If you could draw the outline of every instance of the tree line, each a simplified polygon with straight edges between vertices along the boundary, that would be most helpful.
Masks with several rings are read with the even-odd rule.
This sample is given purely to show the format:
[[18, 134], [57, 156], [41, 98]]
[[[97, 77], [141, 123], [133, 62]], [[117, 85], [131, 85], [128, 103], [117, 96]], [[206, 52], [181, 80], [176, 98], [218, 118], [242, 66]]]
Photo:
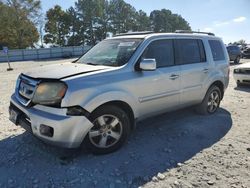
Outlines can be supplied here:
[[7, 46], [10, 48], [22, 48], [33, 47], [36, 42], [37, 42], [39, 38], [39, 34], [36, 26], [38, 25], [39, 19], [41, 12], [41, 5], [40, 0], [0, 0], [0, 46]]
[[42, 20], [41, 11], [41, 4], [40, 0], [0, 0], [0, 45], [3, 44], [13, 48], [22, 48], [33, 47], [35, 43], [39, 41], [39, 35], [43, 42], [55, 46], [75, 46], [87, 44], [89, 45], [93, 45], [109, 36], [134, 31], [173, 32], [178, 29], [191, 30], [188, 22], [180, 15], [172, 13], [171, 11], [166, 9], [158, 10], [154, 10], [148, 15], [142, 10], [137, 11], [134, 7], [122, 0], [77, 0], [74, 6], [64, 10], [58, 5], [48, 10], [45, 16], [45, 20]]

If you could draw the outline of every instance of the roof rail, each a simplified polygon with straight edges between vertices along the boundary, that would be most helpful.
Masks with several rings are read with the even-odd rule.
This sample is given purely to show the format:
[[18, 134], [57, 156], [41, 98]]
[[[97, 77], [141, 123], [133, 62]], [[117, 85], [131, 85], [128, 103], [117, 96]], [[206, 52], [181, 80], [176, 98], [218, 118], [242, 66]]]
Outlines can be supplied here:
[[182, 30], [176, 30], [175, 33], [193, 33], [202, 34], [206, 34], [211, 36], [215, 36], [215, 34], [210, 32], [204, 32], [196, 31]]
[[143, 35], [155, 33], [152, 31], [141, 31], [139, 32], [130, 32], [117, 34], [114, 36], [121, 36], [134, 35]]

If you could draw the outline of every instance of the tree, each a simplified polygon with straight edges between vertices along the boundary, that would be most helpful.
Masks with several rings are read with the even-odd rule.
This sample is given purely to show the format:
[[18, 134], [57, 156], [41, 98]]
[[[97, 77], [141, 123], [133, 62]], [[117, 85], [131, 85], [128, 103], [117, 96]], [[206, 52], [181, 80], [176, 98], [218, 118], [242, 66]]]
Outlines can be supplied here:
[[[29, 9], [25, 7], [24, 6], [27, 1], [23, 0], [21, 1], [15, 0], [11, 0], [13, 1], [9, 1], [6, 3], [0, 3], [0, 41], [10, 48], [22, 48], [33, 47], [34, 43], [38, 41], [39, 37], [39, 36], [36, 26], [35, 28], [35, 24], [31, 19], [31, 15], [37, 11], [39, 10], [37, 9]], [[29, 0], [32, 5], [32, 3], [38, 1]]]
[[41, 4], [40, 0], [6, 0], [7, 3], [6, 4], [14, 8], [15, 12], [15, 16], [20, 16], [19, 12], [20, 13], [21, 12], [30, 20], [35, 24], [37, 24], [40, 18], [39, 17], [41, 14]]
[[68, 41], [68, 45], [71, 46], [81, 45], [84, 40], [84, 35], [82, 38], [81, 35], [81, 24], [76, 11], [73, 7], [71, 7], [66, 11], [69, 17], [70, 37], [69, 35]]
[[129, 31], [133, 31], [133, 28], [135, 28], [136, 22], [136, 11], [134, 7], [127, 3], [122, 0], [111, 0], [110, 3], [110, 14], [112, 27], [112, 31], [114, 34], [119, 33], [124, 33]]
[[96, 19], [96, 25], [95, 30], [96, 40], [99, 41], [100, 41], [106, 38], [107, 37], [107, 33], [111, 31], [112, 29], [111, 23], [110, 10], [109, 1], [105, 0], [101, 0], [99, 1], [101, 9], [99, 13], [99, 15]]
[[241, 45], [243, 48], [247, 46], [247, 44], [245, 40], [242, 39], [236, 42], [234, 42], [234, 44], [239, 45]]
[[57, 6], [47, 12], [47, 17], [45, 27], [46, 34], [44, 38], [45, 42], [62, 46], [67, 45], [82, 45], [84, 44], [93, 45], [107, 37], [108, 32], [114, 34], [123, 33], [131, 31], [138, 31], [153, 30], [156, 32], [172, 32], [179, 29], [188, 30], [192, 30], [186, 20], [179, 15], [173, 13], [169, 10], [164, 9], [160, 10], [155, 10], [151, 12], [150, 17], [142, 10], [137, 11], [134, 7], [122, 0], [79, 0], [75, 3], [75, 7], [71, 7], [64, 12], [61, 7]]
[[188, 22], [183, 18], [179, 15], [175, 14], [172, 14], [170, 10], [164, 9], [160, 10], [155, 10], [151, 12], [150, 17], [151, 22], [151, 26], [155, 33], [156, 32], [173, 32], [176, 30], [191, 30], [191, 29]]
[[103, 7], [102, 4], [102, 0], [78, 0], [77, 4], [76, 2], [76, 7], [79, 17], [80, 20], [82, 24], [83, 28], [85, 28], [85, 33], [84, 31], [86, 43], [92, 45], [94, 45], [95, 44], [97, 40], [96, 39], [95, 32], [96, 28], [98, 25], [98, 21], [100, 17], [102, 14]]
[[46, 33], [44, 37], [44, 41], [46, 44], [50, 43], [54, 45], [64, 46], [67, 45], [67, 40], [70, 35], [70, 18], [69, 14], [62, 10], [62, 8], [58, 5], [55, 6], [55, 7], [48, 10], [46, 14], [46, 19], [47, 21], [45, 25], [45, 31]]
[[136, 13], [136, 24], [134, 29], [132, 30], [139, 31], [149, 31], [151, 30], [150, 21], [149, 17], [147, 15], [144, 11], [140, 10], [137, 12]]

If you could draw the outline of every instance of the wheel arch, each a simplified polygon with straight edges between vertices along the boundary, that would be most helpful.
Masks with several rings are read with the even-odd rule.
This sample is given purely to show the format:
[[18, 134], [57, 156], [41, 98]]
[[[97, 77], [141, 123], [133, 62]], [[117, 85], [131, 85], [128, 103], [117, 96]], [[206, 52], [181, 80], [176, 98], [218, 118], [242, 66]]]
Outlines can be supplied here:
[[119, 100], [112, 100], [114, 101], [109, 101], [102, 104], [95, 108], [91, 113], [91, 114], [95, 112], [95, 111], [101, 107], [102, 107], [106, 105], [112, 105], [120, 108], [124, 111], [126, 112], [129, 117], [131, 126], [130, 128], [133, 129], [135, 128], [135, 115], [133, 110], [131, 106], [127, 103], [123, 101]]
[[220, 90], [221, 94], [221, 101], [223, 99], [224, 95], [224, 85], [222, 81], [218, 80], [215, 81], [211, 84], [210, 85], [208, 89], [213, 86], [217, 86]]

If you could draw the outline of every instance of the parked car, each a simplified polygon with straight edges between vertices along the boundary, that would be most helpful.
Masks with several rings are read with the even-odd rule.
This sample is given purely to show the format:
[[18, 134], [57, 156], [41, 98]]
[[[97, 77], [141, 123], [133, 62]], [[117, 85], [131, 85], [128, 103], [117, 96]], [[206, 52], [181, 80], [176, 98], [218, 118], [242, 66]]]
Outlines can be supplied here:
[[219, 107], [229, 80], [229, 58], [225, 47], [221, 39], [209, 33], [205, 35], [190, 33], [149, 33], [145, 32], [120, 35], [100, 42], [74, 63], [70, 63], [46, 66], [27, 73], [23, 73], [18, 77], [15, 92], [11, 97], [10, 106], [10, 120], [17, 125], [22, 126], [44, 141], [56, 145], [68, 148], [78, 148], [83, 142], [94, 153], [108, 153], [119, 149], [127, 139], [131, 130], [135, 128], [136, 122], [158, 114], [190, 106], [196, 105], [198, 113], [205, 114], [214, 114]]
[[250, 58], [250, 47], [248, 47], [243, 50], [242, 51], [242, 57], [245, 58]]
[[250, 84], [250, 63], [245, 63], [240, 65], [235, 68], [234, 69], [234, 78], [236, 82], [238, 87], [244, 84]]
[[235, 64], [238, 64], [240, 62], [241, 56], [241, 52], [240, 48], [236, 45], [229, 45], [231, 46], [227, 46], [227, 50], [229, 55], [230, 61], [234, 61]]

